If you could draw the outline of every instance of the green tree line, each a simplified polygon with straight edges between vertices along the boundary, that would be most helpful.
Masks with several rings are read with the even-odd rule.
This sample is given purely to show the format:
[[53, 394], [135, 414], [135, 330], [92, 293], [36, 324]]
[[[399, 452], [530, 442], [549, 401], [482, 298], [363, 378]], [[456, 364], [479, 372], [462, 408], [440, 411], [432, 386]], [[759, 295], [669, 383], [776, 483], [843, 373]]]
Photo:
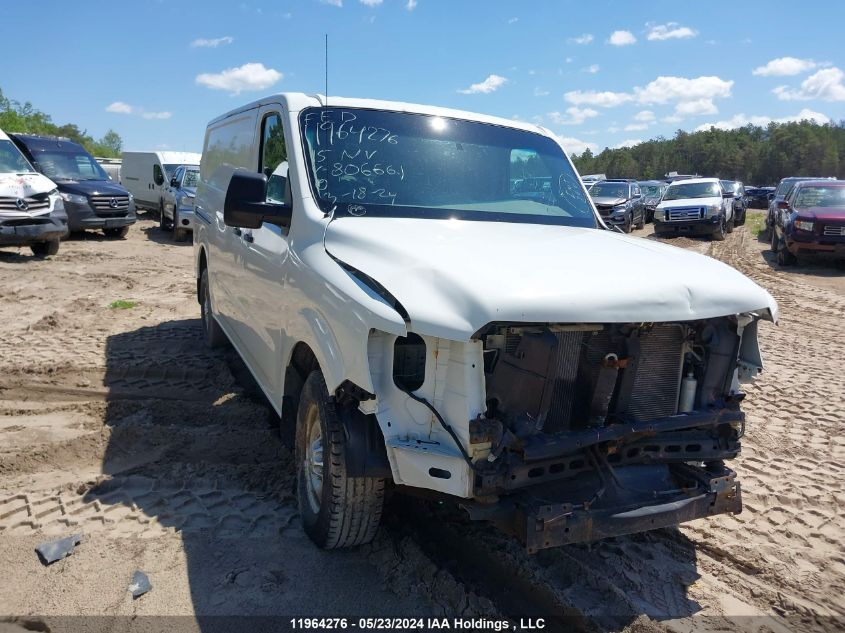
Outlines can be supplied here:
[[95, 139], [84, 130], [80, 130], [76, 124], [68, 123], [60, 126], [53, 123], [50, 115], [35, 109], [30, 102], [22, 103], [8, 99], [0, 88], [0, 129], [7, 133], [16, 132], [65, 137], [84, 146], [92, 155], [99, 157], [119, 157], [121, 153], [123, 142], [118, 133], [110, 128], [100, 140]]
[[766, 128], [752, 125], [732, 130], [711, 129], [691, 133], [678, 130], [672, 139], [661, 137], [630, 147], [615, 149], [607, 148], [595, 156], [588, 148], [579, 156], [573, 156], [573, 161], [581, 174], [604, 173], [609, 177], [646, 179], [661, 178], [670, 171], [736, 180], [755, 185], [771, 185], [788, 176], [834, 176], [845, 179], [845, 123], [820, 125], [807, 120], [799, 122], [783, 123], [770, 123]]

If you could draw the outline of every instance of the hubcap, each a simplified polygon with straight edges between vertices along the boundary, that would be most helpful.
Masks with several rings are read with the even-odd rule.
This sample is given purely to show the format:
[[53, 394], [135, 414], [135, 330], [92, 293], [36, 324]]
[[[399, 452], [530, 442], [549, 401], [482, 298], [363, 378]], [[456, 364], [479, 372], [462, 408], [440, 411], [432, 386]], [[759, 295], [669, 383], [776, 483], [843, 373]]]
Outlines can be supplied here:
[[310, 406], [306, 418], [305, 454], [303, 465], [303, 472], [308, 500], [312, 511], [316, 514], [320, 509], [323, 484], [323, 472], [324, 468], [322, 435], [318, 407]]

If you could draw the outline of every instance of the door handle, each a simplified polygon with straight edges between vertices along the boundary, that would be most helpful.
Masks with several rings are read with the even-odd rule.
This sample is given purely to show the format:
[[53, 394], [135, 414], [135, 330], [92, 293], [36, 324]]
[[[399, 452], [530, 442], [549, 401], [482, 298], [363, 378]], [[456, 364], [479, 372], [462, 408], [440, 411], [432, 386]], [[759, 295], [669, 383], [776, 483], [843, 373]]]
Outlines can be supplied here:
[[239, 237], [242, 236], [242, 231], [240, 228], [236, 227], [233, 230], [234, 234]]
[[243, 239], [245, 242], [252, 243], [254, 242], [254, 238], [252, 234], [250, 233], [246, 233], [243, 235]]

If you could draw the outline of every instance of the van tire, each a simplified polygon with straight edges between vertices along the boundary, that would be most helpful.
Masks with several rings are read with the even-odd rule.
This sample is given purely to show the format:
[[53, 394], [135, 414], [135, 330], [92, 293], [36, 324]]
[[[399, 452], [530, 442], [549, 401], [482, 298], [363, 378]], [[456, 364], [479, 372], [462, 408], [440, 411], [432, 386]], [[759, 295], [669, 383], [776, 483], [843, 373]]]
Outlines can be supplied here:
[[226, 345], [228, 341], [226, 335], [213, 315], [211, 304], [208, 277], [208, 270], [206, 267], [202, 272], [200, 284], [200, 295], [201, 317], [206, 344], [213, 349], [217, 349]]
[[[337, 404], [329, 395], [321, 370], [314, 370], [308, 375], [303, 388], [297, 413], [296, 432], [297, 498], [304, 531], [317, 546], [323, 549], [345, 548], [368, 543], [376, 536], [384, 504], [385, 479], [362, 476], [353, 478], [346, 473], [346, 434], [337, 412]], [[315, 489], [314, 480], [320, 481], [319, 489]], [[319, 441], [319, 450], [313, 449]]]
[[123, 226], [125, 227], [107, 228], [103, 229], [104, 235], [109, 238], [116, 239], [121, 239], [125, 238], [128, 234], [129, 230], [129, 226]]
[[33, 243], [30, 247], [34, 255], [39, 258], [56, 255], [59, 249], [60, 243], [59, 239], [49, 241]]

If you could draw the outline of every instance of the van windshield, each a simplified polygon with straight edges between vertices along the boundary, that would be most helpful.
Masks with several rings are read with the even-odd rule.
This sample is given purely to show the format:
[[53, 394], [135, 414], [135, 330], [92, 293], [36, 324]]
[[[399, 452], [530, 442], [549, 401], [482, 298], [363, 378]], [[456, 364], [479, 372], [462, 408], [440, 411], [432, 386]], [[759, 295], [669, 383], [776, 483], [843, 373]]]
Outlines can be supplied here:
[[73, 180], [77, 181], [90, 180], [109, 180], [108, 176], [95, 159], [82, 149], [76, 150], [70, 146], [67, 150], [59, 151], [49, 151], [37, 152], [35, 155], [40, 171], [53, 180]]
[[34, 171], [32, 167], [14, 144], [8, 140], [0, 140], [0, 173], [33, 173]]
[[579, 180], [559, 145], [546, 136], [508, 127], [437, 116], [353, 108], [329, 108], [308, 108], [300, 114], [300, 125], [304, 141], [312, 190], [323, 211], [342, 215], [498, 221], [597, 227], [596, 218]]
[[703, 198], [718, 197], [722, 196], [721, 188], [718, 182], [704, 182], [702, 183], [690, 183], [670, 185], [667, 189], [662, 201], [669, 201], [673, 200]]

